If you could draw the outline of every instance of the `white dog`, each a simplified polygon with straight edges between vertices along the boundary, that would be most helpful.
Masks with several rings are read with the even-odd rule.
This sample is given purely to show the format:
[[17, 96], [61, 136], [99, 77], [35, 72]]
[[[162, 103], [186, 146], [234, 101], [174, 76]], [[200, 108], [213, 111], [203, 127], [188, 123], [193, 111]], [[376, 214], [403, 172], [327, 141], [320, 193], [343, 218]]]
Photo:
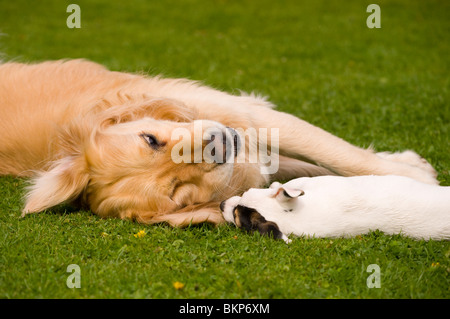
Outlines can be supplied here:
[[275, 182], [267, 189], [251, 189], [244, 193], [242, 197], [234, 196], [220, 204], [224, 218], [238, 227], [251, 231], [258, 231], [263, 234], [271, 233], [275, 238], [281, 238], [288, 242], [286, 235], [325, 237], [348, 237], [367, 233], [372, 230], [380, 230], [387, 234], [402, 234], [417, 239], [450, 239], [450, 187], [445, 187], [425, 184], [406, 177], [392, 176], [364, 176], [350, 177], [328, 176], [298, 178], [283, 184]]

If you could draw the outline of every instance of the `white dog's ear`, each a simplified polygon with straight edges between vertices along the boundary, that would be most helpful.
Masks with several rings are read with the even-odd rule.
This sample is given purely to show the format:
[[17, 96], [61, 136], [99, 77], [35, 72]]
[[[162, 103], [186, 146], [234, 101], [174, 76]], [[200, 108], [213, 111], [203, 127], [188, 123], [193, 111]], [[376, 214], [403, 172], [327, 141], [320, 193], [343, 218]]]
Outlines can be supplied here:
[[282, 202], [286, 202], [291, 201], [291, 200], [300, 196], [304, 195], [304, 191], [299, 189], [292, 188], [284, 186], [280, 186], [282, 187], [279, 187], [274, 197], [279, 201]]
[[89, 176], [81, 158], [73, 156], [69, 156], [54, 162], [53, 166], [47, 171], [40, 172], [36, 177], [31, 180], [31, 184], [27, 189], [25, 207], [22, 213], [22, 217], [30, 213], [36, 213], [57, 205], [67, 201], [75, 200], [81, 193], [87, 185], [89, 180]]

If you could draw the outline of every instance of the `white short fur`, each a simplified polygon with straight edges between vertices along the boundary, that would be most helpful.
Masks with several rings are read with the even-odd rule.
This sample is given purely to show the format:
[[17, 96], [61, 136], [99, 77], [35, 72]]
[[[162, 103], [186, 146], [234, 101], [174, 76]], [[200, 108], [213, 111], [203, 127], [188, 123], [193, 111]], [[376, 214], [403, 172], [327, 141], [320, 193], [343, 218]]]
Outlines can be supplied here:
[[431, 185], [425, 184], [406, 177], [396, 176], [362, 176], [352, 177], [323, 176], [310, 178], [300, 178], [289, 181], [283, 185], [277, 182], [273, 183], [269, 189], [251, 189], [244, 193], [242, 197], [235, 196], [225, 202], [223, 216], [229, 222], [233, 222], [233, 208], [240, 205], [256, 209], [265, 219], [276, 223], [282, 233], [286, 235], [324, 237], [348, 237], [367, 233], [372, 230], [379, 230], [387, 234], [402, 234], [417, 239], [450, 239], [450, 187]]

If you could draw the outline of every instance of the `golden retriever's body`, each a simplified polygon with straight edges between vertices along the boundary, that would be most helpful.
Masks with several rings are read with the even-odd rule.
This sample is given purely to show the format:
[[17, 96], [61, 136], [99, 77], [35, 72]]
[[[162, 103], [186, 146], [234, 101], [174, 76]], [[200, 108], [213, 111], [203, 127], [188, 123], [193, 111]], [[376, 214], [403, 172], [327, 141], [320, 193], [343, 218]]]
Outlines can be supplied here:
[[[235, 96], [181, 79], [163, 79], [110, 71], [97, 64], [81, 60], [48, 62], [31, 65], [8, 63], [0, 65], [0, 174], [34, 177], [28, 191], [24, 213], [38, 212], [66, 201], [81, 201], [99, 215], [135, 219], [141, 222], [150, 223], [166, 221], [178, 226], [206, 221], [219, 223], [223, 220], [217, 205], [222, 200], [241, 193], [251, 187], [260, 187], [272, 179], [329, 174], [349, 175], [390, 174], [409, 176], [428, 183], [435, 183], [435, 172], [431, 166], [411, 151], [393, 154], [381, 153], [377, 154], [356, 147], [291, 115], [273, 110], [273, 106], [262, 98], [253, 96]], [[279, 128], [280, 167], [277, 173], [267, 176], [260, 173], [260, 164], [256, 163], [174, 163], [169, 152], [178, 141], [172, 138], [176, 128], [184, 128], [193, 134], [200, 119], [204, 129], [214, 127], [226, 133], [228, 128]], [[155, 135], [159, 143], [156, 148], [149, 148], [142, 137], [143, 133]], [[205, 148], [205, 143], [191, 144], [192, 150]], [[245, 151], [238, 156], [248, 156], [248, 144]], [[306, 160], [319, 166], [298, 160]]]

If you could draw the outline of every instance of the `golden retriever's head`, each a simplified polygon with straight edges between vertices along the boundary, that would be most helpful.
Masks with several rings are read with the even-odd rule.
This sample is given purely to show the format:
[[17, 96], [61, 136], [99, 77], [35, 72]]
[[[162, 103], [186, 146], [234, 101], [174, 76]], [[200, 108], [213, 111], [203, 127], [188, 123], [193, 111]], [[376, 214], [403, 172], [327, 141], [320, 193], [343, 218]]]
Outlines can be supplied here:
[[[239, 137], [236, 132], [217, 122], [202, 120], [194, 120], [195, 114], [173, 101], [151, 99], [132, 106], [104, 107], [94, 116], [81, 118], [67, 126], [60, 135], [58, 140], [60, 159], [54, 162], [48, 170], [41, 172], [33, 180], [28, 194], [24, 213], [38, 212], [66, 201], [80, 200], [94, 212], [103, 217], [116, 217], [136, 220], [143, 223], [168, 222], [173, 225], [183, 226], [187, 224], [208, 221], [216, 224], [222, 221], [218, 206], [221, 201], [260, 181], [257, 177], [247, 178], [234, 169], [241, 164], [233, 163], [239, 147]], [[255, 172], [250, 167], [248, 172]]]

